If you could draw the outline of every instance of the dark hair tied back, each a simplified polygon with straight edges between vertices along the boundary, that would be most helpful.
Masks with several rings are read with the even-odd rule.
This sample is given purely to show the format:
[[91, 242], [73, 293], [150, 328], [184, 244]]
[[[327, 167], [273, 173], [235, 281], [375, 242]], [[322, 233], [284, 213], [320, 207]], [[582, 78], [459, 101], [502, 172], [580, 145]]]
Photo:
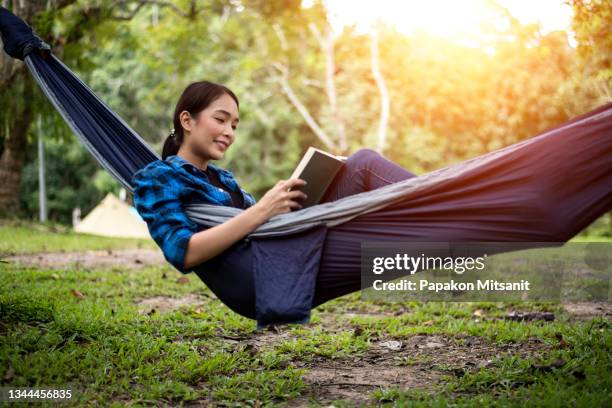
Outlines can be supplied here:
[[166, 159], [169, 156], [177, 154], [178, 151], [182, 143], [182, 135], [180, 140], [176, 133], [175, 129], [172, 129], [170, 133], [166, 139], [163, 146], [162, 153], [162, 159]]
[[186, 87], [178, 101], [174, 111], [173, 122], [174, 127], [165, 141], [162, 150], [162, 159], [164, 160], [169, 156], [176, 155], [184, 139], [184, 134], [182, 126], [180, 122], [180, 113], [184, 111], [188, 111], [194, 119], [215, 100], [224, 94], [227, 94], [234, 99], [239, 108], [239, 101], [235, 94], [228, 88], [222, 85], [207, 81], [201, 81], [193, 83]]

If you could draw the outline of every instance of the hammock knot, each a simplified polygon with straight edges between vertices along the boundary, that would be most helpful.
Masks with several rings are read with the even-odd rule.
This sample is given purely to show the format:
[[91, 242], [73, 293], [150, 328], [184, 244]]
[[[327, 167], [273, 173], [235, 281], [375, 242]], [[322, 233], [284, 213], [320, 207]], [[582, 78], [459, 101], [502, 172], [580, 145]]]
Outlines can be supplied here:
[[22, 60], [27, 56], [34, 51], [41, 51], [44, 56], [48, 55], [51, 50], [51, 46], [40, 39], [34, 32], [31, 27], [18, 17], [5, 8], [0, 6], [0, 33], [5, 50], [7, 54], [14, 58]]

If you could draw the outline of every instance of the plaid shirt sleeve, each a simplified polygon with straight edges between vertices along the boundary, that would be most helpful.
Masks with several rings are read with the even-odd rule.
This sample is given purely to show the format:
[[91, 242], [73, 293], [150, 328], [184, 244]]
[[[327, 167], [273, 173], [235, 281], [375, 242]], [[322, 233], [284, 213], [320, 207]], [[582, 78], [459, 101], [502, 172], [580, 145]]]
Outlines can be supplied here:
[[241, 190], [245, 198], [245, 208], [248, 208], [256, 204], [256, 200], [253, 195], [249, 193], [242, 189]]
[[182, 186], [172, 168], [156, 162], [136, 172], [132, 180], [134, 191], [134, 201], [135, 207], [148, 226], [151, 236], [161, 249], [167, 261], [183, 274], [193, 271], [184, 269], [184, 260], [188, 243], [192, 235], [199, 230], [197, 224], [189, 219], [182, 207], [180, 196]]

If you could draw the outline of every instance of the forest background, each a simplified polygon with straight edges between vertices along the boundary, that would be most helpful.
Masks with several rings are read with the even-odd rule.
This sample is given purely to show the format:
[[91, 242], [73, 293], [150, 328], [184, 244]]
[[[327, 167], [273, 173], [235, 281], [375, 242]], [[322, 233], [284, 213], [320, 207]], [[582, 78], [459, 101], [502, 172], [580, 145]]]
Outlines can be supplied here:
[[[204, 79], [228, 85], [240, 99], [240, 121], [236, 141], [219, 165], [234, 172], [243, 188], [259, 197], [279, 180], [288, 177], [306, 148], [311, 145], [346, 156], [361, 147], [374, 148], [414, 173], [421, 174], [518, 142], [612, 100], [612, 2], [601, 0], [570, 0], [573, 11], [571, 30], [546, 32], [537, 24], [524, 24], [496, 1], [487, 1], [492, 13], [506, 23], [481, 26], [483, 47], [471, 47], [421, 31], [407, 34], [381, 22], [368, 34], [348, 25], [339, 35], [333, 35], [327, 10], [319, 0], [304, 4], [299, 0], [185, 0], [169, 1], [75, 0], [21, 1], [4, 0], [0, 3], [22, 17], [92, 89], [158, 152], [171, 129], [174, 105], [186, 84]], [[80, 207], [86, 215], [109, 190], [118, 195], [120, 185], [92, 159], [37, 87], [22, 63], [0, 56], [0, 215], [31, 219], [38, 217], [38, 136], [44, 139], [49, 220], [69, 224], [73, 207]], [[609, 213], [604, 233], [612, 235]]]

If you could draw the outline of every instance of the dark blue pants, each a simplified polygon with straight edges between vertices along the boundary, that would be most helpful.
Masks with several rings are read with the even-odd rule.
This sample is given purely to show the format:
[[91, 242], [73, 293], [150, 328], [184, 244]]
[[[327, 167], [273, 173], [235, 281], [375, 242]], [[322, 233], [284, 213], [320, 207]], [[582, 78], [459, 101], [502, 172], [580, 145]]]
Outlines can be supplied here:
[[[341, 225], [329, 228], [327, 234], [317, 278], [313, 307], [335, 298], [357, 291], [361, 289], [361, 241], [366, 240], [376, 240], [372, 234], [375, 230], [375, 226], [362, 223], [359, 217]], [[335, 178], [321, 202], [334, 201], [344, 197], [375, 189], [410, 178], [415, 177], [415, 175], [371, 149], [361, 149], [348, 157], [345, 165]]]

